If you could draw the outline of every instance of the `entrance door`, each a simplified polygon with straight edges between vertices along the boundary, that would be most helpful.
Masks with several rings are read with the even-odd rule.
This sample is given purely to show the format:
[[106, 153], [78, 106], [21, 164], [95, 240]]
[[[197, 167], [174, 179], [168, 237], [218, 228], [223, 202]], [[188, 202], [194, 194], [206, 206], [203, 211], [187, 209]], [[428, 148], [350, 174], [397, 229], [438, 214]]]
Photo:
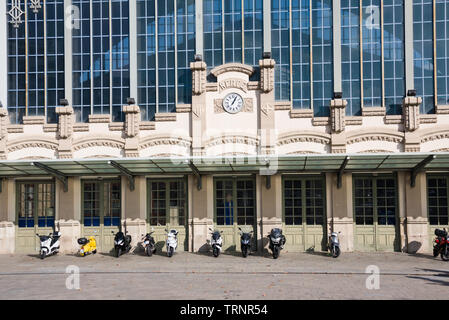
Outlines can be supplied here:
[[94, 236], [97, 243], [97, 250], [103, 252], [108, 252], [112, 250], [114, 246], [113, 240], [115, 235], [119, 230], [121, 222], [121, 182], [119, 178], [112, 180], [90, 180], [82, 181], [82, 233], [84, 237]]
[[256, 250], [257, 229], [255, 225], [256, 221], [255, 217], [256, 213], [255, 198], [255, 180], [252, 178], [237, 178], [217, 178], [214, 180], [215, 196], [215, 228], [220, 231], [223, 231], [223, 251], [240, 251], [240, 238], [239, 227], [245, 232], [254, 231], [253, 236], [253, 250]]
[[354, 177], [354, 192], [355, 238], [355, 249], [361, 251], [395, 251], [399, 250], [398, 221], [397, 194], [397, 188], [396, 179], [392, 176], [383, 176], [381, 177]]
[[283, 182], [283, 195], [284, 223], [283, 230], [286, 237], [286, 249], [290, 251], [301, 251], [310, 250], [319, 251], [324, 250], [327, 232], [326, 228], [325, 195], [325, 183], [323, 177], [284, 177]]
[[187, 221], [187, 211], [186, 207], [187, 187], [185, 178], [176, 178], [174, 179], [149, 179], [147, 188], [148, 192], [148, 231], [155, 230], [153, 236], [156, 242], [157, 247], [166, 253], [166, 248], [165, 244], [166, 238], [166, 234], [165, 229], [176, 229], [178, 232], [178, 250], [188, 250]]
[[429, 234], [430, 248], [432, 248], [434, 244], [435, 234], [435, 229], [444, 229], [449, 230], [449, 206], [448, 202], [449, 196], [449, 176], [445, 175], [438, 175], [432, 174], [427, 176], [427, 186], [428, 208]]
[[55, 185], [53, 181], [30, 181], [26, 182], [17, 182], [16, 187], [16, 208], [17, 215], [16, 219], [17, 223], [16, 236], [16, 253], [34, 253], [39, 251], [40, 245], [39, 239], [35, 234], [49, 235], [53, 230], [55, 219]]

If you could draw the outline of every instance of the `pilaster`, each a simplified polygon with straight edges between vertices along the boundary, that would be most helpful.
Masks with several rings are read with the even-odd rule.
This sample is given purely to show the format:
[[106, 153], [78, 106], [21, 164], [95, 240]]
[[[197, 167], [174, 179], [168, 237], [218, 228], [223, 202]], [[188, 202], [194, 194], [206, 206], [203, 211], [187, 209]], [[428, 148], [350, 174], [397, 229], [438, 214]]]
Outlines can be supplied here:
[[419, 129], [420, 123], [420, 114], [419, 110], [422, 102], [422, 98], [420, 97], [408, 96], [403, 99], [403, 114], [405, 134], [404, 152], [420, 152], [420, 136], [414, 132]]
[[7, 126], [9, 121], [8, 120], [8, 113], [6, 108], [0, 108], [0, 160], [6, 160], [7, 152], [6, 146], [7, 138]]
[[59, 143], [58, 150], [58, 155], [60, 159], [68, 159], [72, 158], [72, 140], [74, 120], [74, 112], [72, 107], [68, 106], [69, 107], [56, 107], [56, 114], [58, 114], [58, 139]]
[[191, 119], [192, 141], [192, 155], [197, 156], [203, 155], [203, 134], [206, 130], [206, 117], [205, 113], [206, 105], [206, 87], [207, 79], [206, 81], [207, 66], [204, 61], [199, 60], [191, 63], [190, 66], [192, 73], [192, 114]]
[[346, 153], [346, 138], [345, 127], [346, 123], [345, 118], [345, 111], [347, 104], [347, 100], [341, 99], [332, 99], [330, 105], [330, 113], [331, 131], [332, 129], [331, 138], [331, 153]]
[[139, 157], [139, 141], [140, 123], [141, 119], [140, 110], [139, 106], [135, 105], [127, 105], [122, 107], [125, 114], [125, 124], [124, 126], [126, 138], [125, 141], [125, 157]]
[[260, 122], [259, 126], [260, 142], [260, 154], [271, 154], [275, 153], [276, 140], [275, 127], [275, 108], [274, 85], [274, 74], [275, 60], [268, 58], [259, 60], [260, 72], [260, 99], [259, 116]]

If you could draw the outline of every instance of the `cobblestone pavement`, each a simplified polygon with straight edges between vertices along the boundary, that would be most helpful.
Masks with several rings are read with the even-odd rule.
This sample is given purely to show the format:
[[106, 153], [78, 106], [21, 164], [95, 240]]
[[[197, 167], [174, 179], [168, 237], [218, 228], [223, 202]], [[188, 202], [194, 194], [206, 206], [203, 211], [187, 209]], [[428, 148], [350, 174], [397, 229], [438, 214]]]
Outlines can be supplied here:
[[[410, 255], [402, 253], [344, 253], [339, 259], [334, 259], [323, 253], [281, 253], [280, 259], [274, 260], [269, 256], [250, 256], [245, 259], [238, 255], [230, 255], [224, 254], [216, 259], [210, 255], [179, 252], [172, 259], [162, 255], [148, 257], [138, 254], [127, 254], [118, 259], [102, 253], [82, 258], [72, 255], [59, 255], [40, 260], [34, 255], [0, 255], [0, 299], [7, 299], [221, 299], [422, 299], [432, 299], [436, 296], [447, 295], [449, 287], [449, 262], [444, 262], [429, 255]], [[66, 268], [70, 265], [78, 266], [80, 271], [80, 289], [70, 290], [66, 289]], [[380, 290], [367, 290], [366, 285], [367, 275], [366, 268], [371, 265], [378, 266], [380, 273]]]

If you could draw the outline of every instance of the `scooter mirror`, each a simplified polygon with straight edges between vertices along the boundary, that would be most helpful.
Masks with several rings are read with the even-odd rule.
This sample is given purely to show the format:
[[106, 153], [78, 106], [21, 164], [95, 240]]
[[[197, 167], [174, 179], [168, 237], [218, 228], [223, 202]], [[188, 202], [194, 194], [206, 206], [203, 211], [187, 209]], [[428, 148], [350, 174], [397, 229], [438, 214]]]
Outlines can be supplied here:
[[239, 227], [237, 228], [241, 231], [243, 230]]

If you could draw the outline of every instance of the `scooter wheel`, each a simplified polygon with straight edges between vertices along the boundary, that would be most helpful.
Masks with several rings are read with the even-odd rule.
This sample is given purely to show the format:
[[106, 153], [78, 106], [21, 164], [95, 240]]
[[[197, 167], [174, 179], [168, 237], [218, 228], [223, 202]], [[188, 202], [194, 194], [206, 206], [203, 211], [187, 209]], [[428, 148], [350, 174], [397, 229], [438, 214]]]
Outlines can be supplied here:
[[95, 254], [97, 253], [97, 250], [93, 250], [92, 253]]
[[218, 257], [219, 255], [219, 251], [216, 247], [215, 249], [214, 247], [213, 252], [214, 257]]
[[436, 257], [437, 257], [439, 253], [439, 249], [438, 248], [434, 248], [433, 251], [433, 256]]
[[248, 255], [248, 249], [247, 248], [243, 248], [242, 251], [242, 255], [245, 259]]
[[153, 253], [153, 250], [150, 249], [150, 247], [146, 247], [145, 249], [147, 256], [151, 257]]
[[119, 248], [115, 250], [115, 257], [118, 258], [120, 257], [122, 249], [121, 251], [121, 248]]
[[42, 261], [45, 257], [45, 252], [43, 251], [41, 251], [39, 256], [41, 260], [42, 258]]
[[338, 247], [334, 247], [332, 251], [332, 256], [333, 258], [337, 258], [340, 254], [340, 248]]
[[449, 250], [446, 248], [441, 254], [441, 259], [444, 261], [449, 261]]
[[279, 257], [279, 247], [275, 246], [273, 249], [273, 258], [276, 259]]
[[170, 247], [167, 253], [168, 257], [172, 257], [174, 252], [174, 249], [171, 247]]

